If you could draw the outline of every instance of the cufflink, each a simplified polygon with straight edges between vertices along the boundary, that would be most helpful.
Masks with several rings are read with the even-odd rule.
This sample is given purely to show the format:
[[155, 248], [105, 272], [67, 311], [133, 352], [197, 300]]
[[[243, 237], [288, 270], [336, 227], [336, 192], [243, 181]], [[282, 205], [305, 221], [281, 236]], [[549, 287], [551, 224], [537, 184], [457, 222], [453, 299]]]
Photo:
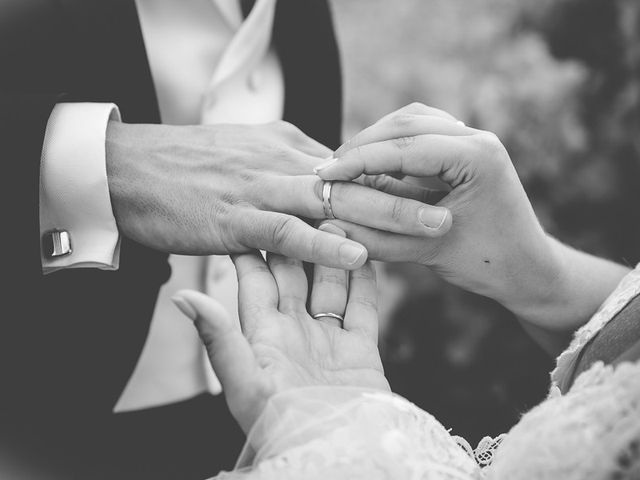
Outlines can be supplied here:
[[44, 233], [42, 240], [42, 246], [44, 255], [48, 258], [54, 258], [71, 254], [72, 252], [70, 237], [69, 233], [65, 230], [53, 230]]

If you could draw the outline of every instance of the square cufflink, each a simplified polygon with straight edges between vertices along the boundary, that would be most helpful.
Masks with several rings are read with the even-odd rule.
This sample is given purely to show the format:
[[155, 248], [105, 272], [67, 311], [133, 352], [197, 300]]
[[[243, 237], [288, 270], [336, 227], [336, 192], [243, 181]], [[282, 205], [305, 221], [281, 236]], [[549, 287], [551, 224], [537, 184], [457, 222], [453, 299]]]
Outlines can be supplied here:
[[53, 230], [44, 233], [42, 240], [42, 246], [45, 257], [50, 258], [55, 258], [71, 254], [72, 252], [71, 242], [69, 233], [65, 230]]

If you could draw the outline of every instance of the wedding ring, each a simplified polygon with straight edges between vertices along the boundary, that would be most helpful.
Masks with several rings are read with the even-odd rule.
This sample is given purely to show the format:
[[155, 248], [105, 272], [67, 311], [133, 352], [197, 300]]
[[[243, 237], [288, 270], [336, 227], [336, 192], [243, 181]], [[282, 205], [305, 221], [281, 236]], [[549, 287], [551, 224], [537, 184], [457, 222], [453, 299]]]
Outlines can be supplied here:
[[322, 192], [323, 200], [323, 206], [324, 214], [327, 219], [334, 219], [336, 218], [332, 211], [331, 200], [332, 181], [324, 181]]
[[319, 313], [311, 316], [315, 319], [326, 318], [331, 318], [339, 320], [343, 324], [344, 320], [343, 316], [333, 313], [329, 312], [325, 312], [323, 313]]

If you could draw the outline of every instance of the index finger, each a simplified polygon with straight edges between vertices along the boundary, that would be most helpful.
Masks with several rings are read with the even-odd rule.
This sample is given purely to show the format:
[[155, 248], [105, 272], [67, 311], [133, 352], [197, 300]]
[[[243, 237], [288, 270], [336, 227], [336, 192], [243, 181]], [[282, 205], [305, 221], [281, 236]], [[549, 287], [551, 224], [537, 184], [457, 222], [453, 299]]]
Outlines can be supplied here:
[[375, 124], [363, 130], [345, 143], [334, 154], [333, 158], [339, 158], [349, 151], [363, 145], [394, 139], [406, 138], [426, 134], [434, 134], [459, 136], [476, 134], [480, 131], [442, 117], [431, 115], [419, 115], [408, 113], [402, 113], [383, 118]]
[[351, 180], [363, 174], [372, 175], [385, 174], [397, 172], [418, 177], [439, 177], [447, 183], [451, 180], [444, 174], [455, 174], [471, 158], [472, 146], [468, 141], [469, 137], [427, 134], [401, 139], [394, 139], [368, 144], [346, 152], [342, 157], [330, 165], [325, 166], [316, 173], [322, 180]]
[[390, 120], [394, 117], [411, 115], [432, 116], [441, 118], [450, 122], [457, 123], [459, 120], [452, 115], [445, 111], [437, 108], [428, 106], [418, 102], [414, 102], [386, 115], [382, 117], [372, 125], [347, 141], [335, 151], [334, 157], [339, 157], [346, 151], [358, 145], [357, 141], [361, 141], [363, 132], [372, 130], [373, 128]]

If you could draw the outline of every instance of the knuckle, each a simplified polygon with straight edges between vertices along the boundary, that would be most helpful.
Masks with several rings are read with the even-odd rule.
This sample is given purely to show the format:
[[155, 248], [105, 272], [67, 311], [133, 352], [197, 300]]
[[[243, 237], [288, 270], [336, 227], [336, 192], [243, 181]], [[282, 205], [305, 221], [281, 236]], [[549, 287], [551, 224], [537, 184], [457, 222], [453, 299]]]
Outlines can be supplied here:
[[373, 310], [377, 310], [378, 304], [377, 300], [374, 295], [373, 297], [358, 295], [350, 297], [350, 301], [354, 302], [367, 309]]
[[424, 104], [420, 102], [413, 102], [409, 104], [403, 109], [404, 111], [415, 113], [428, 111], [428, 107]]
[[409, 127], [414, 123], [415, 119], [414, 115], [404, 112], [393, 116], [392, 121], [393, 125], [399, 130], [403, 130]]
[[292, 258], [276, 254], [268, 254], [268, 261], [271, 266], [282, 266], [286, 268], [291, 267], [298, 267], [302, 264], [299, 260]]
[[416, 137], [412, 136], [405, 136], [401, 137], [398, 137], [393, 139], [392, 141], [397, 149], [400, 150], [405, 150], [410, 147], [415, 143], [416, 139]]
[[442, 258], [441, 253], [441, 248], [443, 241], [440, 239], [443, 237], [439, 238], [430, 239], [427, 245], [424, 246], [415, 250], [412, 256], [415, 260], [416, 263], [427, 266], [431, 266], [437, 264], [439, 258]]
[[392, 140], [391, 144], [394, 150], [395, 150], [397, 167], [398, 171], [403, 171], [406, 164], [407, 160], [408, 151], [415, 140], [415, 137], [400, 137]]
[[490, 132], [487, 132], [473, 136], [476, 143], [476, 148], [482, 153], [481, 157], [486, 161], [496, 165], [504, 165], [505, 161], [507, 157], [505, 148], [497, 136]]
[[364, 185], [380, 191], [386, 191], [390, 187], [391, 179], [388, 175], [368, 175], [364, 177]]
[[397, 223], [401, 222], [404, 218], [406, 216], [407, 210], [406, 202], [400, 198], [393, 198], [390, 205], [389, 213], [391, 220]]
[[346, 273], [343, 271], [333, 269], [329, 270], [324, 269], [318, 276], [317, 282], [322, 283], [335, 285], [342, 286], [346, 285]]
[[267, 146], [263, 150], [264, 155], [263, 158], [268, 159], [271, 163], [276, 164], [280, 162], [284, 162], [289, 163], [293, 160], [294, 156], [294, 150], [285, 142], [280, 143], [275, 143]]
[[310, 254], [313, 259], [317, 259], [322, 258], [322, 254], [324, 250], [324, 243], [323, 238], [318, 232], [312, 236], [309, 246], [310, 248]]
[[412, 145], [415, 141], [415, 137], [400, 137], [392, 140], [391, 143], [396, 154], [396, 162], [398, 171], [404, 171], [405, 166], [407, 162], [408, 156], [410, 153], [409, 151]]
[[364, 149], [365, 145], [360, 144], [355, 146], [351, 149], [350, 155], [352, 158], [357, 159], [365, 160], [367, 159], [366, 150]]
[[260, 276], [266, 274], [271, 274], [269, 268], [265, 265], [255, 265], [250, 268], [246, 269], [236, 269], [238, 278], [240, 280], [244, 280], [253, 276]]
[[279, 218], [271, 224], [270, 234], [270, 238], [272, 245], [277, 246], [287, 245], [290, 241], [298, 220], [293, 217], [285, 217], [283, 218]]
[[371, 262], [366, 262], [361, 268], [352, 273], [353, 277], [369, 281], [370, 282], [376, 282], [376, 270]]

